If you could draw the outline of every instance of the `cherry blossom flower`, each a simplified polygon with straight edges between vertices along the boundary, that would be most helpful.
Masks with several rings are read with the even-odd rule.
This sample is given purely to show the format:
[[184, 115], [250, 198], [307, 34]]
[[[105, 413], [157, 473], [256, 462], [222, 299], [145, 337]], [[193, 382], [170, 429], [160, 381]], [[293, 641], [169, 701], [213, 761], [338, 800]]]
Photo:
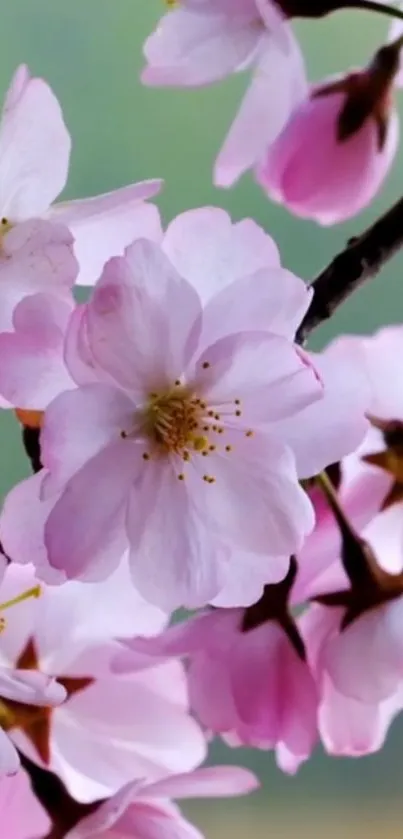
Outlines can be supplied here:
[[[132, 575], [146, 598], [168, 609], [178, 605], [204, 603], [220, 592], [220, 557], [226, 562], [226, 544], [239, 544], [239, 548], [259, 554], [287, 555], [313, 525], [310, 506], [296, 479], [292, 453], [275, 432], [282, 419], [322, 396], [322, 387], [308, 360], [281, 335], [267, 332], [238, 333], [239, 313], [248, 301], [250, 282], [240, 283], [238, 303], [234, 289], [233, 315], [236, 326], [231, 336], [227, 320], [223, 338], [219, 339], [213, 324], [213, 343], [209, 345], [209, 313], [204, 318], [197, 293], [175, 271], [159, 249], [148, 241], [136, 241], [123, 258], [112, 260], [107, 266], [90, 302], [81, 312], [81, 339], [75, 347], [82, 367], [91, 355], [90, 383], [60, 395], [46, 411], [42, 437], [42, 461], [47, 471], [40, 494], [55, 502], [45, 526], [45, 541], [50, 564], [72, 577], [88, 576], [99, 579], [130, 543]], [[210, 315], [218, 313], [213, 300]]]
[[203, 612], [151, 639], [136, 638], [125, 642], [123, 651], [116, 659], [115, 666], [120, 673], [145, 666], [140, 654], [154, 654], [159, 662], [173, 656], [185, 656], [188, 661], [187, 674], [191, 707], [207, 730], [220, 735], [232, 746], [242, 745], [275, 750], [278, 763], [284, 771], [294, 773], [302, 762], [309, 757], [317, 739], [317, 717], [318, 695], [314, 679], [305, 660], [304, 645], [296, 624], [288, 611], [288, 600], [297, 567], [292, 563], [284, 581], [276, 585], [266, 586], [259, 602], [247, 609], [219, 609]]
[[112, 839], [128, 839], [134, 835], [140, 839], [148, 839], [152, 836], [167, 837], [174, 835], [180, 839], [199, 839], [201, 835], [181, 814], [179, 810], [168, 798], [228, 797], [246, 794], [258, 787], [258, 782], [254, 775], [247, 770], [236, 767], [217, 766], [212, 768], [200, 768], [186, 774], [174, 775], [154, 783], [136, 782], [129, 783], [113, 797], [100, 805], [95, 812], [86, 817], [67, 835], [66, 839], [85, 839], [94, 835]]
[[[257, 340], [273, 349], [279, 340], [296, 372], [277, 370], [289, 407], [280, 408], [281, 392], [277, 391], [267, 430], [281, 441], [278, 453], [291, 446], [299, 477], [308, 477], [357, 446], [366, 430], [367, 394], [349, 355], [349, 376], [344, 376], [344, 346], [333, 347], [325, 356], [309, 356], [292, 347], [293, 336], [311, 299], [303, 282], [281, 266], [278, 251], [272, 239], [250, 219], [233, 225], [224, 210], [204, 208], [181, 215], [168, 226], [162, 245], [164, 253], [192, 286], [186, 285], [153, 246], [139, 243], [129, 250], [127, 260], [108, 265], [91, 302], [77, 310], [70, 321], [65, 353], [69, 372], [61, 355], [63, 324], [54, 306], [46, 305], [41, 316], [39, 300], [23, 304], [24, 317], [16, 317], [15, 333], [0, 338], [4, 361], [0, 361], [0, 390], [21, 407], [45, 406], [64, 387], [72, 388], [72, 377], [82, 386], [49, 407], [42, 437], [43, 483], [31, 479], [11, 492], [3, 510], [0, 529], [4, 546], [17, 562], [34, 562], [39, 575], [49, 580], [49, 563], [66, 574], [84, 579], [99, 579], [114, 568], [130, 542], [132, 571], [136, 585], [151, 599], [169, 610], [182, 603], [192, 606], [212, 600], [219, 605], [246, 606], [258, 599], [264, 584], [277, 582], [286, 572], [291, 545], [272, 532], [272, 519], [259, 514], [263, 500], [259, 486], [259, 504], [253, 513], [266, 523], [266, 537], [257, 550], [253, 540], [260, 539], [258, 528], [243, 528], [231, 500], [228, 516], [217, 503], [217, 494], [205, 465], [216, 460], [220, 472], [236, 464], [231, 451], [237, 437], [236, 451], [255, 456], [267, 418], [247, 417], [238, 392], [231, 395], [232, 410], [225, 409], [226, 430], [213, 414], [220, 414], [208, 354], [221, 348], [242, 358], [241, 333], [249, 343], [256, 328], [261, 333]], [[159, 480], [163, 458], [148, 459], [151, 427], [132, 433], [133, 417], [145, 418], [156, 375], [160, 378], [157, 391], [172, 392], [175, 405], [181, 406], [191, 380], [203, 403], [212, 387], [214, 409], [191, 403], [201, 425], [197, 435], [193, 428], [184, 450], [185, 461], [178, 462], [179, 449], [169, 452], [165, 441], [164, 490], [153, 515], [162, 516], [167, 498], [175, 499], [170, 538], [157, 520], [143, 532], [139, 544], [132, 528], [139, 528], [132, 502], [125, 522], [126, 497], [138, 469], [150, 480]], [[65, 537], [64, 478], [56, 477], [53, 450], [59, 463], [60, 442], [49, 429], [71, 436], [75, 416], [84, 434], [83, 417], [88, 417], [89, 464], [95, 465], [94, 455], [113, 458], [122, 494], [112, 521], [103, 506], [108, 498], [114, 505], [109, 472], [107, 493], [102, 492], [102, 505], [94, 498], [94, 514], [102, 517], [91, 535], [86, 509], [81, 505], [86, 539], [80, 538], [78, 510], [70, 536], [77, 541], [69, 547]], [[180, 293], [182, 310], [190, 317], [180, 325], [186, 357], [174, 359], [168, 372], [164, 350], [156, 360], [153, 336], [169, 329], [178, 330], [176, 315], [168, 310]], [[116, 440], [117, 414], [100, 448], [91, 455], [94, 438], [92, 424], [103, 414], [93, 400], [117, 400], [122, 415]], [[137, 293], [152, 307], [151, 291], [157, 295], [159, 286], [169, 302], [162, 313], [150, 311], [149, 335], [136, 331], [144, 347], [132, 340], [138, 315]], [[312, 393], [292, 398], [291, 383], [306, 380]], [[145, 354], [141, 380], [133, 381], [133, 357]], [[68, 481], [84, 464], [81, 453], [76, 467], [69, 450]], [[264, 368], [257, 388], [278, 387]], [[307, 508], [298, 488], [299, 504], [292, 506], [293, 518]], [[324, 395], [310, 364], [321, 371], [325, 388]], [[181, 505], [188, 510], [189, 530], [183, 529]], [[170, 413], [170, 405], [153, 398], [156, 407]], [[177, 546], [172, 556], [166, 550], [166, 539]], [[126, 465], [122, 471], [115, 458], [115, 449]], [[193, 330], [192, 343], [185, 347], [187, 330]], [[206, 492], [195, 470], [202, 467]], [[211, 520], [211, 533], [203, 529], [202, 520]], [[80, 399], [86, 399], [83, 413], [77, 414]], [[234, 389], [225, 373], [223, 388]], [[65, 400], [70, 400], [75, 412], [66, 411]], [[205, 550], [200, 540], [203, 531], [207, 539]], [[165, 556], [164, 569], [160, 562], [161, 549]], [[142, 501], [149, 496], [146, 482]], [[61, 514], [64, 526], [54, 523]], [[58, 555], [61, 536], [63, 556]], [[271, 474], [265, 468], [266, 485]], [[108, 440], [117, 444], [111, 451]], [[184, 361], [190, 369], [183, 373]]]
[[221, 186], [229, 186], [248, 168], [258, 161], [269, 144], [281, 130], [294, 106], [302, 100], [306, 92], [306, 84], [303, 60], [296, 40], [278, 5], [268, 0], [185, 0], [179, 7], [169, 11], [161, 19], [155, 31], [146, 41], [144, 49], [147, 64], [142, 74], [142, 83], [155, 86], [193, 87], [209, 84], [244, 69], [253, 69], [252, 82], [217, 160], [215, 170], [215, 182]]
[[[17, 668], [15, 696], [12, 683], [7, 695], [1, 685], [1, 722], [18, 749], [36, 763], [57, 773], [77, 801], [92, 801], [114, 793], [134, 776], [155, 780], [171, 772], [188, 771], [198, 765], [205, 757], [205, 741], [197, 725], [188, 715], [186, 684], [181, 667], [174, 662], [150, 668], [128, 677], [119, 677], [111, 670], [111, 661], [116, 656], [115, 637], [156, 631], [165, 624], [165, 616], [142, 601], [128, 583], [128, 571], [121, 567], [115, 578], [110, 578], [106, 585], [84, 586], [76, 582], [54, 587], [41, 586], [41, 596], [9, 609], [5, 627], [0, 637], [0, 661], [2, 665]], [[31, 569], [12, 565], [7, 569], [0, 591], [0, 598], [12, 598], [35, 581]], [[65, 701], [52, 711], [33, 707], [37, 693], [40, 702], [40, 684], [49, 682], [49, 675], [56, 676]], [[21, 677], [21, 668], [29, 668], [27, 676]], [[27, 703], [24, 707], [9, 699]]]
[[85, 284], [93, 283], [109, 257], [123, 252], [124, 247], [137, 236], [160, 237], [160, 225], [158, 211], [154, 206], [144, 203], [159, 191], [162, 182], [154, 180], [132, 185], [101, 196], [51, 206], [66, 184], [71, 143], [60, 106], [53, 92], [44, 80], [30, 76], [28, 68], [22, 64], [15, 73], [5, 100], [0, 123], [0, 215], [3, 232], [22, 222], [39, 217], [50, 218], [68, 226], [74, 237], [76, 255], [80, 265], [79, 282]]
[[[391, 166], [398, 146], [399, 126], [397, 113], [392, 102], [392, 91], [399, 60], [399, 50], [394, 43], [380, 50], [366, 69], [349, 73], [338, 79], [330, 79], [314, 86], [306, 100], [296, 107], [281, 133], [262, 157], [256, 171], [258, 181], [272, 199], [285, 204], [294, 214], [307, 218], [311, 218], [324, 225], [330, 225], [352, 217], [370, 203], [380, 188]], [[315, 140], [319, 135], [321, 139], [319, 145]]]
[[10, 839], [40, 839], [49, 832], [51, 825], [48, 815], [39, 803], [31, 788], [29, 779], [26, 773], [20, 769], [18, 774], [0, 779], [0, 807], [3, 835]]

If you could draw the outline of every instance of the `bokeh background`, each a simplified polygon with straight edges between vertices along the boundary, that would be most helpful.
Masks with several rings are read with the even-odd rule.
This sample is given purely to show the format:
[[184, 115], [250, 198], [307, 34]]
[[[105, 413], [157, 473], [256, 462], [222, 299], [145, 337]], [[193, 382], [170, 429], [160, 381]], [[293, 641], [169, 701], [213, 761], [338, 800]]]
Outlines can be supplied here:
[[[248, 175], [231, 191], [217, 191], [212, 184], [212, 164], [248, 80], [243, 75], [216, 86], [196, 91], [157, 91], [140, 87], [141, 45], [165, 8], [160, 0], [0, 0], [0, 90], [5, 92], [14, 69], [21, 62], [27, 62], [32, 72], [47, 78], [60, 99], [73, 140], [71, 174], [65, 197], [80, 197], [102, 192], [147, 177], [163, 177], [167, 183], [158, 203], [166, 221], [185, 209], [208, 204], [223, 206], [237, 219], [250, 215], [271, 233], [280, 246], [284, 264], [307, 280], [313, 278], [350, 236], [362, 230], [399, 196], [403, 189], [403, 149], [381, 194], [369, 210], [347, 224], [328, 229], [295, 219], [266, 199]], [[403, 832], [403, 723], [396, 723], [381, 754], [357, 761], [331, 759], [318, 752], [294, 779], [283, 776], [277, 769], [271, 754], [215, 749], [213, 759], [244, 763], [259, 772], [263, 791], [247, 800], [191, 805], [187, 809], [211, 839], [242, 839], [246, 835], [260, 837], [343, 837], [401, 839]], [[337, 14], [323, 21], [297, 25], [312, 80], [366, 62], [386, 35], [389, 21], [377, 15], [349, 11]], [[340, 331], [367, 332], [385, 323], [403, 321], [403, 256], [394, 260], [375, 281], [347, 303], [329, 325], [316, 333], [311, 346], [319, 347]], [[21, 451], [19, 428], [11, 416], [1, 416], [1, 450], [0, 491], [4, 493], [16, 479], [27, 474], [28, 466]]]

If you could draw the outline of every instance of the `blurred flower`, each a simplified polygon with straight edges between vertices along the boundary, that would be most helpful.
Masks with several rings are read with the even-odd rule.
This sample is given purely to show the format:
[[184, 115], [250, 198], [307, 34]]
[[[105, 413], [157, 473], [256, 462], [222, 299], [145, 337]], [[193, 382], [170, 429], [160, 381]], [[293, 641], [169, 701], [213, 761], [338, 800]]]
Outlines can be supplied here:
[[280, 583], [266, 587], [259, 602], [247, 609], [215, 609], [201, 614], [167, 630], [156, 638], [127, 640], [115, 664], [118, 671], [127, 672], [137, 668], [139, 654], [155, 655], [157, 662], [170, 657], [186, 657], [190, 700], [192, 708], [207, 730], [222, 736], [229, 745], [275, 749], [278, 763], [284, 771], [294, 773], [310, 755], [317, 739], [317, 716], [318, 696], [315, 683], [305, 659], [304, 643], [288, 608], [289, 595], [296, 575], [296, 563], [292, 561], [286, 578]]
[[295, 214], [328, 225], [342, 221], [355, 215], [372, 201], [388, 173], [397, 149], [399, 131], [398, 116], [392, 102], [393, 86], [399, 63], [400, 45], [395, 43], [380, 49], [367, 69], [350, 73], [341, 78], [315, 86], [306, 100], [296, 107], [282, 132], [262, 157], [256, 170], [258, 181], [272, 199], [285, 204]]
[[137, 236], [160, 237], [160, 223], [156, 207], [143, 203], [159, 192], [161, 181], [145, 181], [97, 197], [50, 206], [65, 186], [67, 178], [71, 143], [58, 101], [49, 86], [41, 78], [31, 78], [27, 66], [21, 65], [15, 73], [6, 97], [0, 124], [0, 214], [3, 230], [8, 230], [20, 222], [39, 217], [48, 217], [67, 225], [73, 234], [75, 252], [80, 266], [79, 283], [92, 284], [108, 258], [123, 252], [124, 247]]
[[[177, 663], [149, 668], [131, 677], [119, 677], [111, 670], [111, 662], [116, 654], [115, 637], [156, 631], [164, 625], [166, 616], [140, 599], [128, 582], [128, 570], [121, 568], [116, 576], [109, 579], [106, 586], [71, 583], [55, 587], [42, 586], [41, 598], [28, 600], [8, 610], [6, 625], [0, 636], [0, 664], [18, 669], [14, 677], [11, 670], [10, 688], [6, 691], [0, 679], [1, 723], [18, 749], [33, 761], [59, 775], [73, 797], [80, 801], [92, 801], [113, 793], [135, 776], [155, 780], [169, 773], [194, 769], [204, 758], [206, 748], [201, 731], [188, 714], [185, 677]], [[0, 598], [12, 598], [35, 580], [31, 569], [12, 565], [7, 569], [0, 591]], [[51, 705], [53, 696], [49, 690], [50, 676], [56, 676], [65, 701], [55, 710], [36, 708], [41, 701]]]
[[215, 169], [215, 180], [218, 185], [229, 186], [246, 170], [259, 160], [268, 144], [273, 141], [287, 120], [291, 111], [306, 95], [306, 83], [303, 61], [298, 44], [278, 5], [270, 0], [186, 0], [162, 17], [155, 31], [146, 41], [144, 49], [147, 64], [142, 74], [142, 80], [146, 85], [161, 86], [191, 87], [210, 84], [231, 74], [250, 68], [254, 71], [252, 82], [218, 158]]
[[247, 770], [236, 767], [217, 766], [212, 768], [202, 768], [186, 774], [173, 775], [155, 783], [133, 782], [121, 789], [115, 796], [101, 804], [96, 811], [85, 818], [67, 835], [66, 839], [86, 839], [93, 836], [115, 839], [130, 839], [135, 836], [139, 839], [170, 839], [174, 836], [178, 839], [202, 839], [200, 832], [184, 819], [179, 810], [168, 798], [193, 798], [237, 796], [249, 793], [259, 785], [253, 774]]

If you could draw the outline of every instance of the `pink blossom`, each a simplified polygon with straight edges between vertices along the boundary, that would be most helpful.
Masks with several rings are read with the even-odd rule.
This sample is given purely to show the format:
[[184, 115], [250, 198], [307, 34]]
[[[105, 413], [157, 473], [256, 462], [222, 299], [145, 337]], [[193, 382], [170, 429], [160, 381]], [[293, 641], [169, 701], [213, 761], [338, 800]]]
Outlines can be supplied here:
[[310, 95], [296, 107], [287, 123], [273, 145], [267, 146], [256, 171], [258, 181], [271, 198], [284, 204], [295, 214], [307, 218], [311, 218], [324, 225], [330, 225], [352, 217], [370, 203], [380, 188], [391, 166], [397, 149], [399, 130], [398, 115], [391, 102], [393, 80], [398, 66], [391, 50], [397, 51], [393, 45], [379, 51], [367, 69], [350, 73], [340, 79], [328, 80], [312, 88]]
[[[292, 453], [275, 430], [281, 421], [322, 396], [322, 387], [308, 360], [283, 335], [272, 332], [239, 332], [240, 313], [252, 292], [253, 276], [233, 285], [233, 303], [220, 338], [217, 333], [215, 300], [203, 311], [195, 290], [177, 274], [161, 251], [149, 242], [137, 241], [123, 257], [109, 262], [89, 304], [82, 311], [75, 352], [70, 349], [70, 370], [77, 373], [76, 360], [88, 367], [89, 383], [60, 395], [47, 409], [42, 436], [42, 458], [46, 473], [41, 490], [42, 497], [55, 502], [45, 525], [45, 541], [50, 564], [72, 577], [88, 576], [89, 565], [94, 579], [106, 576], [107, 570], [129, 543], [132, 574], [138, 588], [150, 600], [168, 608], [205, 603], [222, 588], [220, 565], [225, 564], [231, 544], [256, 554], [288, 555], [312, 526], [311, 509], [297, 481]], [[271, 293], [262, 284], [260, 292], [266, 302]], [[271, 312], [267, 306], [267, 324], [270, 328]]]
[[[5, 667], [30, 667], [29, 678], [24, 675], [19, 696], [29, 703], [25, 714], [7, 702], [11, 696], [11, 687], [2, 702], [8, 732], [14, 744], [33, 761], [57, 773], [73, 796], [81, 801], [91, 801], [114, 793], [134, 776], [155, 780], [169, 773], [192, 770], [205, 757], [205, 740], [196, 723], [189, 717], [186, 684], [180, 665], [175, 662], [149, 667], [144, 672], [122, 677], [111, 671], [111, 661], [116, 655], [115, 636], [131, 636], [137, 632], [155, 632], [165, 624], [165, 616], [142, 601], [128, 583], [128, 571], [122, 567], [114, 578], [95, 586], [70, 583], [55, 587], [41, 586], [40, 598], [26, 601], [8, 610], [6, 626], [0, 637], [0, 663]], [[67, 696], [64, 703], [50, 713], [43, 714], [30, 707], [35, 700], [34, 683], [49, 683], [49, 675], [57, 677]], [[8, 568], [0, 592], [0, 598], [13, 598], [35, 581], [31, 569], [13, 565]], [[22, 678], [19, 670], [14, 680]]]
[[[278, 251], [272, 239], [250, 219], [234, 224], [223, 210], [204, 208], [179, 215], [168, 227], [161, 246], [173, 264], [191, 284], [193, 292], [164, 260], [156, 273], [169, 273], [174, 295], [182, 288], [191, 304], [190, 321], [202, 315], [198, 335], [197, 355], [206, 354], [211, 345], [231, 348], [236, 333], [247, 332], [247, 341], [258, 328], [273, 349], [278, 340], [295, 366], [295, 373], [284, 373], [281, 393], [277, 391], [267, 430], [293, 451], [299, 477], [308, 477], [356, 447], [366, 430], [367, 390], [344, 341], [331, 348], [323, 355], [308, 356], [290, 345], [311, 298], [303, 282], [281, 266]], [[143, 398], [124, 377], [132, 371], [132, 359], [138, 352], [130, 334], [137, 318], [136, 284], [147, 275], [146, 296], [151, 288], [149, 277], [150, 255], [143, 259], [138, 249], [132, 268], [123, 262], [108, 265], [90, 306], [78, 307], [69, 321], [72, 303], [63, 305], [39, 295], [21, 303], [14, 315], [14, 332], [0, 337], [0, 390], [16, 405], [25, 409], [44, 408], [63, 388], [74, 389], [74, 380], [85, 386], [70, 396], [75, 402], [86, 394], [84, 413], [88, 421], [88, 439], [94, 444], [93, 423], [99, 424], [99, 405], [89, 411], [89, 397], [115, 399], [124, 413], [119, 421], [125, 439], [119, 438], [118, 450], [125, 462], [124, 472], [116, 465], [118, 480], [133, 481], [132, 460], [125, 457], [128, 449], [136, 451], [126, 429]], [[289, 546], [275, 551], [272, 535], [261, 551], [254, 548], [249, 531], [229, 540], [222, 528], [228, 521], [219, 520], [220, 531], [198, 564], [199, 587], [209, 584], [201, 602], [213, 599], [217, 605], [246, 606], [258, 599], [265, 583], [274, 583], [283, 577], [289, 561]], [[34, 562], [39, 576], [50, 582], [47, 535], [53, 508], [64, 489], [64, 480], [54, 474], [53, 453], [50, 462], [46, 431], [58, 402], [48, 411], [43, 438], [43, 461], [47, 469], [40, 478], [26, 481], [10, 493], [2, 513], [0, 531], [6, 549], [16, 562]], [[95, 550], [77, 535], [80, 545], [69, 552], [69, 562], [76, 556], [75, 568], [49, 558], [61, 573], [87, 579], [101, 578], [115, 568], [132, 538], [121, 508], [110, 533], [110, 518], [103, 516], [104, 506], [93, 511], [102, 518]], [[148, 597], [169, 609], [179, 602], [196, 603], [188, 566], [177, 553], [176, 579], [166, 558], [166, 581], [162, 580], [158, 544], [154, 543], [153, 554], [158, 571], [151, 580], [150, 553], [140, 569], [140, 551], [131, 550], [135, 582]], [[107, 288], [116, 290], [114, 322], [117, 330], [107, 332], [107, 348], [115, 345], [125, 371], [111, 371], [104, 353], [97, 364], [92, 348], [107, 324], [102, 308]], [[153, 335], [166, 319], [176, 331], [176, 319], [163, 311], [150, 327], [146, 345], [150, 369], [141, 373], [147, 398], [154, 386], [153, 357]], [[243, 430], [241, 437], [246, 452], [256, 450], [257, 433], [252, 441], [248, 433], [263, 422], [256, 417], [251, 427], [236, 414], [240, 409], [233, 400], [233, 418]], [[56, 430], [71, 440], [70, 415], [62, 406], [62, 418], [55, 412]], [[311, 394], [300, 392], [292, 402], [291, 382], [310, 382]], [[209, 506], [196, 508], [189, 507], [199, 529], [200, 514], [216, 513]], [[321, 372], [324, 394], [310, 368], [311, 362]], [[76, 472], [75, 460], [68, 451], [68, 479]], [[112, 426], [100, 448], [116, 438], [116, 425]], [[261, 365], [264, 376], [258, 388], [275, 386]], [[180, 492], [175, 478], [173, 494], [187, 504], [187, 494]], [[194, 346], [189, 346], [190, 376], [194, 375]], [[212, 462], [219, 437], [210, 441], [215, 450], [207, 450]], [[59, 462], [59, 443], [50, 442]], [[182, 544], [196, 532], [193, 523]], [[215, 425], [214, 417], [207, 417], [208, 428]], [[200, 454], [194, 459], [204, 466], [206, 462]], [[234, 441], [227, 438], [227, 456]], [[107, 412], [104, 421], [116, 423]], [[64, 338], [67, 322], [69, 326], [65, 348]], [[224, 377], [223, 387], [233, 387]], [[88, 537], [87, 518], [82, 523]], [[233, 422], [227, 434], [236, 432]], [[149, 535], [144, 549], [150, 551]], [[278, 398], [287, 400], [281, 409]], [[82, 414], [76, 419], [83, 428]], [[175, 529], [175, 540], [183, 524]], [[80, 554], [86, 550], [85, 564]], [[119, 299], [129, 300], [120, 307]], [[199, 442], [205, 444], [204, 431]], [[80, 517], [74, 513], [75, 526]]]
[[51, 826], [48, 815], [39, 803], [32, 791], [29, 779], [25, 772], [21, 770], [13, 777], [5, 777], [0, 780], [0, 802], [1, 822], [3, 834], [8, 839], [40, 839], [47, 834]]
[[[167, 656], [186, 656], [188, 660], [187, 677], [192, 708], [208, 731], [221, 735], [231, 746], [243, 745], [275, 750], [278, 763], [284, 771], [294, 773], [310, 755], [317, 739], [317, 692], [314, 680], [304, 659], [303, 650], [276, 619], [269, 619], [247, 625], [247, 621], [254, 620], [247, 609], [219, 609], [202, 613], [196, 617], [171, 628], [154, 639], [126, 641], [126, 649], [117, 659], [115, 667], [124, 672], [143, 665], [141, 653], [152, 653], [161, 661]], [[273, 585], [273, 597], [277, 596]]]
[[92, 284], [108, 258], [123, 251], [124, 247], [137, 236], [160, 237], [160, 224], [156, 207], [143, 203], [160, 190], [161, 181], [145, 181], [93, 198], [50, 206], [66, 185], [71, 143], [59, 103], [47, 83], [39, 78], [31, 77], [26, 66], [22, 65], [16, 71], [7, 94], [0, 123], [0, 216], [5, 229], [32, 218], [46, 217], [67, 225], [74, 236], [76, 253], [80, 266], [79, 283]]
[[135, 782], [130, 783], [120, 790], [115, 796], [101, 804], [96, 811], [85, 818], [67, 835], [66, 839], [85, 839], [94, 835], [112, 839], [128, 839], [135, 836], [139, 839], [170, 839], [173, 835], [179, 839], [201, 839], [201, 834], [181, 815], [180, 811], [168, 798], [226, 797], [247, 794], [258, 786], [257, 778], [247, 770], [236, 767], [217, 766], [212, 768], [201, 768], [187, 774], [173, 775], [155, 783]]
[[267, 0], [187, 0], [163, 16], [153, 34], [147, 39], [144, 48], [147, 64], [142, 74], [142, 81], [147, 85], [189, 87], [209, 84], [241, 70], [252, 68], [254, 72], [250, 86], [217, 160], [215, 170], [215, 180], [218, 185], [229, 186], [247, 169], [260, 159], [267, 146], [280, 132], [292, 109], [305, 96], [306, 86], [303, 60], [297, 43], [277, 4]]

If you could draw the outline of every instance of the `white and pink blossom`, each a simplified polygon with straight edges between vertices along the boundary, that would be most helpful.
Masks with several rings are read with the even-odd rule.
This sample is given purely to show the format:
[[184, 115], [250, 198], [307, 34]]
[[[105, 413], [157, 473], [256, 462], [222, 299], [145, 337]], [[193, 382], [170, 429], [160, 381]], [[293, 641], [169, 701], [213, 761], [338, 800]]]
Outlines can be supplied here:
[[23, 222], [39, 218], [48, 218], [68, 227], [74, 238], [74, 250], [80, 266], [78, 282], [85, 285], [93, 283], [109, 257], [123, 252], [124, 247], [137, 236], [145, 236], [158, 239], [160, 235], [160, 220], [156, 207], [145, 202], [159, 191], [162, 181], [152, 180], [124, 187], [113, 192], [87, 199], [52, 205], [67, 182], [71, 143], [59, 102], [50, 87], [43, 79], [31, 77], [27, 66], [21, 65], [15, 73], [6, 97], [0, 123], [0, 216], [3, 230], [7, 230]]

